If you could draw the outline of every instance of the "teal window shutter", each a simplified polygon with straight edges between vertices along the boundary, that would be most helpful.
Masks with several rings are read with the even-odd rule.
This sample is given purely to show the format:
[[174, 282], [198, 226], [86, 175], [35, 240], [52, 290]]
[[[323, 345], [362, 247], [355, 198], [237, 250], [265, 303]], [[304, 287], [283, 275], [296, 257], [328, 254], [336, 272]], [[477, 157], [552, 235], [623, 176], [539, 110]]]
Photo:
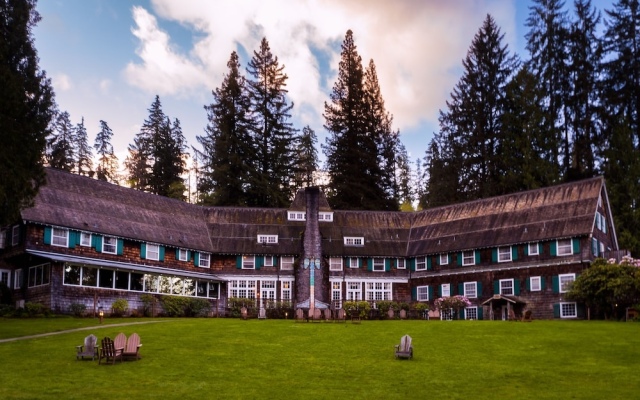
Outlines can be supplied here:
[[359, 257], [358, 260], [358, 267], [361, 268], [363, 267], [364, 263], [364, 259], [361, 257]]
[[368, 271], [372, 271], [373, 269], [373, 260], [374, 259], [371, 258], [367, 259], [367, 269]]
[[553, 307], [554, 317], [556, 318], [560, 318], [560, 304], [556, 303], [554, 305], [553, 303]]
[[458, 254], [457, 260], [457, 264], [458, 266], [462, 266], [463, 263], [462, 259], [463, 261], [463, 254], [464, 253], [460, 252]]
[[164, 261], [165, 255], [165, 247], [163, 246], [159, 246], [159, 261]]
[[465, 318], [466, 310], [465, 308], [461, 308], [459, 311], [459, 318], [460, 320], [464, 320]]
[[429, 300], [433, 300], [434, 298], [434, 287], [431, 285], [429, 285], [428, 288], [428, 292]]
[[142, 242], [140, 248], [140, 258], [142, 259], [146, 259], [146, 242]]
[[579, 254], [580, 252], [580, 239], [578, 238], [573, 238], [573, 254]]
[[527, 244], [525, 244], [524, 249], [524, 255], [527, 256], [529, 255], [529, 249], [528, 251], [529, 245]]
[[96, 252], [100, 253], [101, 251], [102, 253], [102, 236], [100, 235], [92, 235], [92, 244]]
[[[459, 285], [458, 283], [458, 294], [460, 295], [464, 295], [464, 283], [460, 283]], [[451, 296], [453, 296], [453, 293], [451, 293]]]
[[518, 248], [517, 246], [513, 246], [511, 247], [512, 253], [512, 261], [514, 261], [518, 259]]
[[52, 231], [52, 227], [48, 226], [47, 225], [44, 229], [44, 234], [43, 243], [47, 245], [50, 245], [51, 243]]
[[411, 295], [412, 301], [416, 301], [417, 299], [417, 286], [416, 288], [415, 286], [411, 288]]
[[391, 259], [387, 258], [385, 258], [385, 271], [390, 271], [391, 269]]
[[431, 270], [433, 269], [432, 264], [432, 257], [427, 257], [427, 270]]
[[80, 244], [80, 232], [78, 231], [73, 230], [69, 230], [69, 242], [68, 240], [69, 245], [68, 247], [73, 249], [76, 246]]
[[545, 278], [546, 277], [542, 276], [540, 278], [540, 286], [541, 290], [544, 290], [545, 288]]
[[117, 245], [116, 249], [117, 251], [117, 255], [123, 255], [124, 246], [123, 239], [117, 239]]
[[263, 266], [264, 262], [264, 257], [260, 256], [255, 256], [255, 269], [258, 270]]
[[242, 269], [242, 263], [243, 259], [241, 255], [238, 255], [236, 259], [236, 268], [238, 269]]
[[194, 252], [193, 254], [193, 258], [194, 264], [195, 266], [199, 266], [199, 252]]
[[517, 295], [515, 296], [520, 295], [520, 288], [521, 282], [520, 284], [520, 279], [515, 279], [514, 282], [514, 294]]
[[557, 254], [557, 241], [551, 241], [550, 244], [550, 255], [552, 256], [556, 256]]
[[558, 275], [554, 275], [552, 278], [552, 283], [553, 293], [559, 293], [559, 277]]
[[479, 281], [477, 281], [476, 284], [476, 294], [478, 298], [482, 297], [482, 283]]
[[449, 253], [447, 256], [448, 260], [448, 264], [451, 264], [452, 262], [452, 255]]
[[493, 281], [493, 293], [495, 294], [499, 294], [500, 292], [499, 282], [500, 281], [497, 280]]
[[475, 253], [475, 264], [478, 265], [481, 263], [481, 255], [479, 250], [476, 250]]
[[543, 251], [543, 244], [539, 242], [538, 245], [538, 254], [541, 255]]
[[498, 255], [497, 248], [493, 248], [492, 251], [492, 262], [494, 263], [498, 262]]
[[483, 320], [483, 308], [482, 306], [478, 306], [477, 311], [477, 316], [478, 320]]
[[409, 265], [408, 264], [410, 271], [415, 271], [415, 258], [409, 258], [407, 261]]

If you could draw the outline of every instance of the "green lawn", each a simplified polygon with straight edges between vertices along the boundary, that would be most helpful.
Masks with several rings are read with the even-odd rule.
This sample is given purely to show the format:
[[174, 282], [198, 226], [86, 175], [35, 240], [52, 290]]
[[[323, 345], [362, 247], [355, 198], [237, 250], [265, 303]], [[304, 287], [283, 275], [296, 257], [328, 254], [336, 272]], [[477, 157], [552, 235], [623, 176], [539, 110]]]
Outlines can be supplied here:
[[[0, 399], [148, 399], [215, 399], [243, 398], [272, 399], [542, 399], [636, 399], [640, 389], [640, 324], [596, 321], [535, 321], [531, 323], [492, 321], [364, 321], [359, 325], [348, 323], [295, 323], [289, 320], [171, 319], [163, 322], [131, 326], [97, 326], [93, 329], [32, 339], [0, 343]], [[128, 335], [136, 331], [142, 338], [141, 360], [103, 366], [91, 361], [75, 361], [75, 348], [90, 332], [99, 337], [114, 336], [121, 331]], [[0, 338], [41, 332], [45, 329], [56, 331], [95, 324], [95, 320], [68, 319], [0, 320]], [[404, 333], [413, 336], [414, 360], [395, 360], [393, 347]], [[104, 323], [139, 322], [146, 319], [108, 320]]]

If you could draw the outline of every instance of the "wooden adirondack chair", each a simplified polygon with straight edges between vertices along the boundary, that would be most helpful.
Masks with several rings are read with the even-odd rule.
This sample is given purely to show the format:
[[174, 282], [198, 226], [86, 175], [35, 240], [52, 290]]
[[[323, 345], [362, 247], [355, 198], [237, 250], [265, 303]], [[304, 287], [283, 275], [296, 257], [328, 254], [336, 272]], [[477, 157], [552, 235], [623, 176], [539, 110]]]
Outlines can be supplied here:
[[328, 309], [324, 309], [324, 318], [325, 322], [331, 322], [332, 320], [332, 313], [331, 309], [327, 308]]
[[101, 346], [99, 354], [99, 364], [101, 364], [101, 360], [105, 358], [105, 362], [111, 361], [113, 365], [118, 357], [122, 363], [123, 349], [116, 349], [114, 345], [114, 341], [106, 336], [101, 342]]
[[346, 314], [344, 309], [341, 308], [337, 310], [336, 322], [345, 322], [346, 320]]
[[127, 340], [123, 353], [123, 357], [126, 359], [129, 358], [140, 359], [139, 350], [142, 345], [140, 342], [140, 338], [137, 333], [133, 333]]
[[322, 318], [322, 313], [320, 309], [318, 308], [314, 308], [314, 311], [312, 317], [312, 321], [315, 322], [320, 322]]
[[120, 333], [115, 337], [114, 341], [113, 339], [115, 349], [120, 349], [124, 350], [125, 346], [126, 346], [127, 338], [125, 334], [124, 333]]
[[93, 360], [100, 355], [98, 353], [97, 338], [95, 335], [91, 334], [84, 339], [84, 344], [82, 345], [76, 346], [77, 352], [77, 359], [84, 359], [84, 357], [91, 357], [92, 361]]
[[396, 359], [403, 358], [411, 359], [413, 356], [412, 338], [408, 335], [403, 335], [399, 345], [395, 345], [395, 355]]
[[296, 322], [300, 322], [304, 321], [304, 312], [301, 308], [297, 308], [295, 312], [295, 320]]

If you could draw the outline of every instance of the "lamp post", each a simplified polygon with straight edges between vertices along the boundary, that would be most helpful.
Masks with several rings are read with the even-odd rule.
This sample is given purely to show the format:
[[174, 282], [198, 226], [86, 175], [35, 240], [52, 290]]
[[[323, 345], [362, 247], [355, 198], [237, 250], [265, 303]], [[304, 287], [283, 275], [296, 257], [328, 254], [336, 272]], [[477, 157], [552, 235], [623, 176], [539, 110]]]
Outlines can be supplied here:
[[103, 309], [100, 305], [99, 310], [99, 319], [101, 325], [103, 323], [103, 319], [104, 315]]

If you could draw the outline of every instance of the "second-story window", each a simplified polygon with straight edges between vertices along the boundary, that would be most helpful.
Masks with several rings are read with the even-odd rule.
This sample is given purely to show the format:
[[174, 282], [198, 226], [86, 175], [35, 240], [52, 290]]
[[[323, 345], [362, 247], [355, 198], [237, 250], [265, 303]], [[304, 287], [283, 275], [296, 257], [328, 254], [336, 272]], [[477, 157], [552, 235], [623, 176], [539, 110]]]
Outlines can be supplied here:
[[51, 244], [55, 246], [66, 247], [68, 247], [69, 231], [66, 229], [56, 228], [52, 228], [52, 235]]
[[344, 245], [349, 246], [363, 246], [364, 244], [364, 238], [362, 237], [344, 237]]

